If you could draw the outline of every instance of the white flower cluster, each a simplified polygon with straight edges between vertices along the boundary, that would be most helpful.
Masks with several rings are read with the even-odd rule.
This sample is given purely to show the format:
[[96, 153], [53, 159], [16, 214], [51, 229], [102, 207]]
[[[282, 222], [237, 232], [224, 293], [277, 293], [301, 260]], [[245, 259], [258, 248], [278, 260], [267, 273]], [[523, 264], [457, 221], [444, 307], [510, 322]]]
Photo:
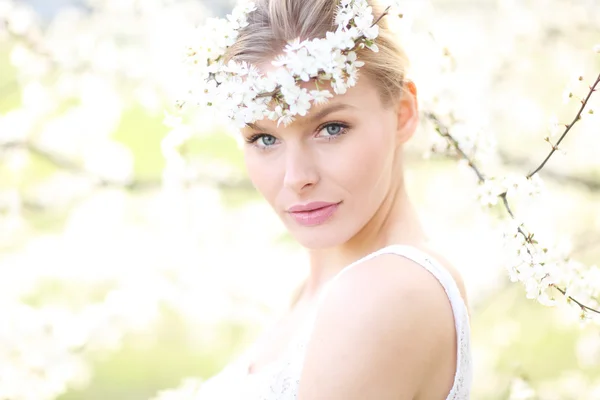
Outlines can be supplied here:
[[38, 309], [22, 304], [14, 304], [1, 300], [0, 308], [5, 322], [0, 330], [0, 390], [0, 398], [19, 400], [52, 400], [64, 393], [69, 386], [87, 381], [89, 373], [89, 367], [78, 351], [85, 343], [82, 339], [81, 330], [78, 325], [73, 323], [75, 318], [67, 310], [49, 309]]
[[485, 207], [490, 207], [498, 204], [499, 196], [505, 193], [510, 197], [514, 196], [527, 198], [536, 196], [542, 193], [544, 186], [542, 179], [537, 174], [530, 178], [519, 175], [514, 175], [503, 177], [502, 179], [488, 178], [479, 185], [478, 190], [477, 197], [481, 205]]
[[520, 282], [525, 286], [527, 298], [537, 300], [542, 304], [550, 306], [554, 305], [553, 290], [553, 285], [561, 284], [561, 266], [565, 261], [564, 257], [561, 257], [559, 253], [535, 245], [526, 239], [525, 235], [527, 234], [523, 225], [512, 222], [510, 231], [505, 234], [505, 246], [510, 249], [508, 253], [514, 256], [507, 264], [507, 268], [509, 277], [512, 282]]
[[[524, 223], [511, 218], [504, 233], [505, 246], [510, 257], [506, 264], [509, 277], [512, 282], [521, 282], [525, 288], [527, 298], [536, 300], [543, 305], [552, 306], [556, 304], [555, 297], [558, 293], [557, 288], [565, 288], [567, 298], [572, 297], [590, 307], [598, 307], [600, 294], [600, 270], [597, 266], [587, 267], [568, 257], [569, 249], [559, 244], [539, 243], [538, 238], [533, 236], [526, 228]], [[543, 193], [544, 183], [537, 174], [530, 178], [523, 176], [507, 176], [501, 179], [493, 178], [488, 178], [479, 186], [478, 197], [481, 204], [485, 207], [491, 207], [497, 205], [502, 193], [511, 198], [531, 198]], [[586, 313], [582, 312], [582, 320]]]
[[[513, 282], [520, 282], [525, 286], [527, 298], [536, 300], [543, 305], [552, 306], [556, 304], [555, 297], [558, 293], [556, 288], [561, 287], [565, 289], [567, 298], [573, 298], [589, 307], [598, 308], [600, 295], [600, 268], [596, 266], [589, 267], [569, 258], [568, 254], [570, 249], [563, 244], [554, 244], [550, 246], [538, 242], [536, 238], [530, 237], [523, 224], [510, 220], [510, 227], [505, 234], [505, 245], [514, 256], [507, 265], [509, 278]], [[582, 319], [592, 318], [582, 308]]]
[[511, 383], [510, 388], [509, 400], [533, 400], [536, 398], [536, 394], [535, 390], [531, 387], [529, 383], [523, 379], [519, 377], [514, 379]]
[[[193, 77], [190, 81], [197, 83], [188, 92], [190, 98], [186, 100], [201, 106], [214, 106], [240, 127], [266, 117], [285, 125], [292, 123], [296, 115], [305, 116], [312, 104], [323, 104], [334, 95], [329, 90], [321, 88], [321, 84], [328, 82], [336, 94], [343, 94], [358, 81], [358, 69], [365, 64], [358, 60], [357, 51], [364, 48], [377, 52], [378, 48], [374, 41], [379, 34], [379, 27], [375, 22], [372, 8], [366, 0], [340, 0], [335, 21], [338, 27], [335, 32], [327, 32], [326, 37], [302, 41], [298, 39], [288, 42], [281, 55], [271, 62], [275, 69], [263, 74], [254, 66], [244, 62], [230, 61], [226, 63], [224, 59], [227, 49], [235, 43], [241, 29], [248, 25], [248, 15], [257, 8], [252, 2], [236, 7], [226, 19], [211, 19], [199, 32], [198, 43], [188, 49], [188, 59]], [[317, 90], [310, 90], [300, 85], [312, 80], [316, 82]]]

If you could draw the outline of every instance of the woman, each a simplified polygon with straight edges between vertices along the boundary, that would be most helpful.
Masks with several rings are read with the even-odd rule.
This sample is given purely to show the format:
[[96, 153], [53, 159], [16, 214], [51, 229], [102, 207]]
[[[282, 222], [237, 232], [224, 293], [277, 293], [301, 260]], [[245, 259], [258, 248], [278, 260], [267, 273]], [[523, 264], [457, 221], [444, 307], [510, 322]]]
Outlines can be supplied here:
[[[417, 89], [406, 77], [407, 58], [386, 27], [386, 9], [360, 0], [259, 0], [244, 19], [225, 53], [225, 61], [247, 62], [272, 77], [283, 66], [296, 73], [297, 90], [279, 81], [273, 84], [267, 96], [255, 96], [253, 102], [271, 95], [268, 106], [277, 108], [274, 118], [248, 118], [249, 102], [243, 103], [246, 125], [240, 130], [245, 142], [245, 159], [249, 176], [255, 186], [282, 219], [291, 234], [310, 254], [310, 273], [287, 315], [272, 327], [248, 351], [205, 384], [198, 398], [336, 400], [369, 399], [468, 399], [471, 380], [470, 329], [464, 289], [459, 273], [430, 246], [405, 188], [403, 148], [415, 132], [418, 122]], [[334, 33], [364, 26], [345, 50], [330, 53], [341, 58], [347, 86], [341, 84], [340, 72], [311, 72], [308, 67], [290, 67], [292, 58], [271, 62], [291, 40], [291, 50], [306, 55], [300, 41], [322, 38], [335, 41]], [[301, 102], [302, 94], [318, 96], [326, 79], [337, 94], [309, 102]], [[358, 81], [356, 71], [352, 65], [361, 67]], [[236, 95], [230, 90], [228, 101]]]

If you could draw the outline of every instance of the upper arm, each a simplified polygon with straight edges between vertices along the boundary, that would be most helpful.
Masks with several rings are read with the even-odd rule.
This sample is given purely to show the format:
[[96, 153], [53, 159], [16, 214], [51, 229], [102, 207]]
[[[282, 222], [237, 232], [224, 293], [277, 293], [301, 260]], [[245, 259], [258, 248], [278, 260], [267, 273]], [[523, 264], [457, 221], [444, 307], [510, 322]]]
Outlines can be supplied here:
[[[418, 393], [435, 365], [436, 356], [454, 339], [454, 323], [450, 304], [442, 286], [426, 269], [405, 258], [394, 255], [381, 255], [356, 266], [343, 275], [331, 285], [319, 308], [312, 335], [308, 344], [300, 383], [299, 400], [413, 399]], [[450, 335], [447, 326], [453, 327]]]

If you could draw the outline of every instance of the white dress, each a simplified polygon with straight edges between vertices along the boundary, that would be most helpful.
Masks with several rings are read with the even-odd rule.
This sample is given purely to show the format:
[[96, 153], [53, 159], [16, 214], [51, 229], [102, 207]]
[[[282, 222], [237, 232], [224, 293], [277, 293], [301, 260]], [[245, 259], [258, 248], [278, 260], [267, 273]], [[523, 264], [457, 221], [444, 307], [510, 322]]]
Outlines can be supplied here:
[[[314, 313], [304, 328], [295, 336], [281, 359], [266, 366], [262, 366], [256, 373], [248, 374], [253, 348], [249, 349], [215, 376], [207, 380], [201, 387], [197, 400], [290, 400], [297, 399], [299, 383], [306, 345], [310, 336]], [[432, 257], [415, 247], [403, 245], [393, 245], [381, 249], [347, 266], [330, 281], [328, 285], [350, 268], [366, 260], [382, 254], [395, 254], [408, 258], [425, 268], [438, 279], [446, 291], [452, 306], [457, 334], [457, 363], [454, 384], [446, 400], [469, 400], [472, 377], [472, 361], [470, 345], [470, 328], [468, 311], [457, 285], [451, 274], [438, 262]]]

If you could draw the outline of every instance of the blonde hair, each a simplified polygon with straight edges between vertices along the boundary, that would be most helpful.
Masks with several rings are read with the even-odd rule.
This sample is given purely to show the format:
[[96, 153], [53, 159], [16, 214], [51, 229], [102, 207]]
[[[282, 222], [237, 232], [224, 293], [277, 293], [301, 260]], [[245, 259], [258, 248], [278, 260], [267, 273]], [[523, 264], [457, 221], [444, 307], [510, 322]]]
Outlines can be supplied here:
[[[339, 0], [255, 0], [257, 9], [248, 16], [249, 25], [242, 30], [235, 44], [230, 47], [225, 57], [228, 60], [244, 61], [257, 65], [279, 54], [288, 41], [298, 38], [304, 39], [325, 38], [327, 31], [336, 31], [335, 16]], [[380, 33], [375, 42], [379, 48], [379, 52], [375, 53], [367, 49], [360, 50], [357, 57], [366, 63], [361, 69], [361, 73], [367, 74], [376, 85], [384, 104], [389, 104], [404, 92], [406, 71], [408, 67], [408, 58], [388, 27], [385, 16], [379, 20]], [[369, 0], [376, 20], [383, 14], [384, 8], [373, 1]]]

